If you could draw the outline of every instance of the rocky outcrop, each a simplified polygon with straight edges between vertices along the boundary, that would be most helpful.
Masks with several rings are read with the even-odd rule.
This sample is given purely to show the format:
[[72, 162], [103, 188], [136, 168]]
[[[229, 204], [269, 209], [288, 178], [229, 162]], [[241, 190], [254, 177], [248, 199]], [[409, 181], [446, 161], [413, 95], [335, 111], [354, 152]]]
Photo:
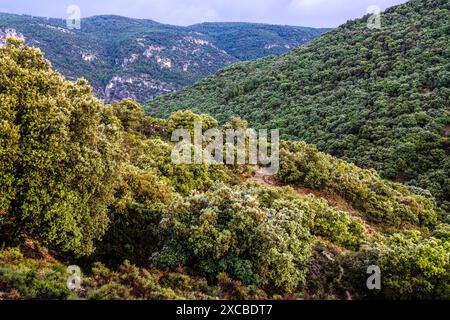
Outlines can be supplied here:
[[16, 31], [16, 29], [10, 28], [3, 28], [5, 29], [0, 29], [0, 48], [6, 46], [7, 40], [9, 38], [16, 38], [24, 40], [24, 35], [19, 32]]

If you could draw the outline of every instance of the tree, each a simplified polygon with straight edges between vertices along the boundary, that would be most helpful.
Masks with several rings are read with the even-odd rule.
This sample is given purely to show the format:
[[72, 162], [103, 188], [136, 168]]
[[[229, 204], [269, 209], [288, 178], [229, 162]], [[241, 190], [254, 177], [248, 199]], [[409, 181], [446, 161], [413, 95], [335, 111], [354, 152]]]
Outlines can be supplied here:
[[142, 127], [144, 120], [144, 111], [143, 107], [136, 102], [131, 99], [125, 99], [119, 102], [112, 103], [112, 107], [116, 116], [121, 122], [123, 126], [126, 130], [134, 130], [138, 131]]
[[50, 64], [43, 57], [39, 50], [24, 46], [22, 41], [10, 39], [6, 48], [0, 49], [0, 211], [0, 236], [6, 241], [29, 237], [39, 240], [44, 244], [64, 251], [83, 255], [93, 252], [93, 240], [101, 237], [108, 225], [108, 220], [106, 207], [113, 194], [117, 129], [114, 118], [93, 95], [90, 88], [84, 80], [73, 83], [66, 81], [56, 72], [52, 71]]

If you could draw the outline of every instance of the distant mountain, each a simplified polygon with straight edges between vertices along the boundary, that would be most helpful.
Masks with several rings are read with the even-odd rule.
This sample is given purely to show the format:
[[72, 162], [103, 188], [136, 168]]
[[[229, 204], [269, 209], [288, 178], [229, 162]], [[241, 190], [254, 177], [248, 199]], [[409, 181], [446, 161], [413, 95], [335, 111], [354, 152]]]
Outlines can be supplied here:
[[260, 24], [244, 23], [204, 23], [196, 25], [190, 27], [190, 29], [205, 35], [220, 48], [235, 58], [242, 61], [254, 60], [260, 58], [271, 55], [279, 55], [296, 48], [310, 41], [319, 34], [330, 31], [330, 29], [321, 29]]
[[166, 93], [177, 91], [235, 62], [253, 59], [269, 55], [282, 54], [311, 40], [328, 30], [298, 27], [235, 23], [209, 23], [183, 27], [161, 24], [151, 20], [134, 19], [117, 16], [99, 16], [82, 19], [80, 30], [68, 30], [65, 20], [0, 13], [0, 46], [9, 34], [26, 39], [26, 44], [40, 48], [58, 71], [71, 80], [84, 77], [91, 83], [97, 96], [108, 101], [113, 101], [128, 97], [143, 102]]
[[235, 64], [179, 93], [159, 98], [148, 105], [149, 110], [155, 110], [157, 115], [165, 116], [176, 110], [187, 109], [202, 113], [208, 113], [224, 122], [234, 116], [240, 116], [257, 128], [280, 128], [287, 139], [299, 139], [316, 144], [322, 150], [366, 168], [376, 168], [387, 178], [407, 183], [431, 191], [445, 209], [450, 213], [450, 13], [450, 3], [446, 0], [412, 0], [405, 4], [388, 9], [381, 17], [381, 29], [368, 28], [368, 16], [352, 21], [316, 39], [309, 44], [280, 57], [271, 57], [252, 62]]

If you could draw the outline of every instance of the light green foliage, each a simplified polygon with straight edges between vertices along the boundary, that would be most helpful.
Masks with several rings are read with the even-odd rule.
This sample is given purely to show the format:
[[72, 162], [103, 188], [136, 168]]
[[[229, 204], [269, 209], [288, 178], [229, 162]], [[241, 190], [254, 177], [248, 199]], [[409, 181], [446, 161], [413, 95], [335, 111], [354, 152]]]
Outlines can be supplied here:
[[170, 133], [177, 129], [186, 129], [190, 130], [192, 135], [194, 132], [194, 126], [196, 122], [201, 124], [203, 130], [213, 129], [214, 128], [218, 128], [218, 123], [215, 119], [210, 116], [205, 114], [201, 115], [196, 114], [189, 110], [185, 111], [179, 111], [172, 114], [169, 118], [168, 123], [168, 128]]
[[368, 29], [367, 24], [368, 15], [361, 19], [351, 21], [336, 29], [319, 37], [310, 43], [280, 57], [273, 57], [233, 65], [181, 92], [165, 96], [148, 103], [148, 110], [157, 115], [166, 117], [175, 111], [189, 109], [199, 113], [210, 113], [223, 124], [235, 115], [247, 120], [252, 128], [280, 129], [284, 139], [300, 139], [318, 146], [320, 150], [353, 163], [360, 167], [377, 169], [382, 177], [416, 186], [430, 191], [445, 211], [450, 212], [450, 158], [448, 154], [450, 114], [449, 104], [450, 88], [450, 45], [448, 33], [450, 21], [450, 9], [447, 0], [411, 0], [404, 4], [387, 10], [382, 16], [382, 29]]
[[417, 298], [421, 299], [432, 298], [450, 299], [450, 242], [436, 239], [434, 238], [424, 239], [418, 234], [412, 234], [407, 236], [395, 235], [388, 239], [388, 247], [387, 252], [382, 252], [379, 261], [384, 277], [383, 283], [385, 288], [384, 290], [386, 298], [390, 299], [394, 298], [411, 299]]
[[338, 245], [348, 248], [357, 248], [364, 237], [364, 227], [361, 219], [353, 217], [348, 213], [344, 212], [332, 207], [323, 199], [318, 198], [314, 196], [299, 196], [291, 187], [284, 187], [282, 188], [262, 188], [258, 189], [258, 199], [264, 206], [278, 210], [285, 208], [296, 210], [302, 210], [309, 218], [304, 220], [311, 222], [309, 226], [311, 233], [315, 236], [324, 238]]
[[13, 248], [5, 250], [0, 250], [0, 299], [60, 299], [69, 299], [75, 296], [67, 287], [67, 278], [66, 269], [63, 265], [25, 257], [19, 249]]
[[0, 49], [0, 113], [1, 117], [0, 170], [0, 235], [8, 240], [27, 235], [61, 250], [81, 254], [90, 254], [93, 250], [93, 240], [99, 238], [107, 228], [108, 222], [106, 207], [112, 198], [113, 174], [116, 167], [114, 155], [116, 150], [115, 138], [118, 130], [114, 125], [109, 125], [108, 114], [104, 112], [103, 105], [93, 97], [90, 87], [83, 81], [73, 84], [66, 81], [58, 74], [51, 69], [49, 64], [36, 49], [25, 47], [19, 40], [10, 40], [7, 48]]
[[400, 227], [410, 224], [422, 226], [432, 226], [437, 224], [437, 215], [434, 209], [434, 202], [430, 199], [413, 193], [405, 186], [384, 180], [373, 170], [361, 169], [354, 165], [319, 152], [315, 146], [300, 142], [283, 142], [281, 149], [281, 159], [280, 163], [281, 169], [278, 175], [282, 181], [290, 183], [297, 183], [313, 189], [323, 189], [333, 192], [347, 200], [354, 208], [360, 210], [368, 220], [382, 225]]
[[131, 99], [126, 99], [119, 102], [112, 103], [113, 111], [115, 115], [121, 122], [124, 129], [129, 130], [139, 131], [143, 125], [144, 117], [144, 111], [142, 107], [136, 102]]

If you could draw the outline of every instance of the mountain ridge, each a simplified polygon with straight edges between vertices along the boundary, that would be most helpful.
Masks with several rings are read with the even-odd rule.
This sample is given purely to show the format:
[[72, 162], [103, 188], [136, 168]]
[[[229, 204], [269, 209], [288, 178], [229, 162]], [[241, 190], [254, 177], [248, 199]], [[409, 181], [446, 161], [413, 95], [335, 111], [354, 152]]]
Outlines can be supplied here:
[[[67, 29], [65, 19], [35, 17], [0, 13], [0, 41], [4, 44], [8, 33], [25, 39], [28, 45], [40, 48], [58, 71], [72, 81], [84, 77], [91, 83], [97, 96], [109, 102], [130, 97], [140, 102], [144, 102], [160, 95], [177, 91], [231, 64], [244, 60], [255, 59], [267, 55], [284, 53], [311, 40], [329, 29], [321, 29], [287, 26], [278, 26], [255, 24], [214, 24], [215, 32], [209, 32], [206, 25], [197, 25], [185, 27], [164, 24], [148, 19], [136, 19], [114, 15], [106, 15], [83, 18], [81, 22], [81, 29]], [[217, 32], [225, 34], [218, 38]]]

